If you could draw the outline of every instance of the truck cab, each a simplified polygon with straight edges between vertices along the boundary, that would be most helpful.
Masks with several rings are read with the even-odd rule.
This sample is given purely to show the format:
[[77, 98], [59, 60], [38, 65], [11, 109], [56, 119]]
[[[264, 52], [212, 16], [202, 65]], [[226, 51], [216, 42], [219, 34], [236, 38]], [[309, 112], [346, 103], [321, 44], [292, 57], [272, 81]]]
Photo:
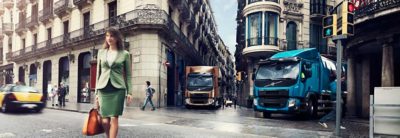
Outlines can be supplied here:
[[221, 102], [221, 97], [219, 93], [218, 80], [219, 80], [219, 72], [218, 67], [210, 66], [189, 66], [187, 67], [186, 68], [186, 80], [185, 101], [185, 105], [188, 109], [189, 108], [196, 106], [203, 106], [216, 107], [220, 106]]

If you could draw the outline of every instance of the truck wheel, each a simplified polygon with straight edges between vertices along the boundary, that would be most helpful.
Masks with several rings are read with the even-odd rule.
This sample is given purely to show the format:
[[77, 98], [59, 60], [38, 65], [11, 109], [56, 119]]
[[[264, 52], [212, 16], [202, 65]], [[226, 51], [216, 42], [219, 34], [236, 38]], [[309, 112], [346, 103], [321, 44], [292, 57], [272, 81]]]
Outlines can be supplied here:
[[307, 101], [307, 106], [308, 110], [306, 111], [309, 113], [307, 113], [310, 118], [315, 118], [317, 117], [318, 109], [316, 101], [313, 99], [311, 99]]
[[263, 112], [263, 117], [266, 118], [270, 118], [271, 117], [271, 113], [267, 112]]

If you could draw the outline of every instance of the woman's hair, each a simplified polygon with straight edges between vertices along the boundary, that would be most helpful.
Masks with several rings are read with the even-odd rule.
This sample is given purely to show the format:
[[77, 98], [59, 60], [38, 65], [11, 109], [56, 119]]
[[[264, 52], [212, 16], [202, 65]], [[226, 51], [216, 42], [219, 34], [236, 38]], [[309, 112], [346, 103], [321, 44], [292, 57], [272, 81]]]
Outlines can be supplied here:
[[[123, 39], [122, 35], [119, 30], [109, 27], [111, 28], [108, 28], [105, 32], [105, 38], [108, 32], [111, 36], [112, 38], [113, 36], [116, 40], [117, 49], [119, 50], [123, 50], [123, 44], [122, 37]], [[108, 49], [110, 47], [108, 43], [106, 42], [108, 41], [105, 41], [103, 47], [104, 49]]]

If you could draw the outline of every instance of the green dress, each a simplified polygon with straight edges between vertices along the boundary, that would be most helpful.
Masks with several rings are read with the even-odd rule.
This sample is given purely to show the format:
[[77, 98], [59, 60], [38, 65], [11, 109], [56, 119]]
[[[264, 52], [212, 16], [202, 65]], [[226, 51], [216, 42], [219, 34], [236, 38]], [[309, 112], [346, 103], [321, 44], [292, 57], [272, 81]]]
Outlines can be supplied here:
[[[131, 82], [131, 70], [130, 66], [131, 62], [130, 59], [130, 55], [128, 51], [118, 51], [115, 56], [113, 61], [112, 55], [108, 55], [107, 50], [100, 50], [98, 54], [97, 64], [96, 85], [96, 95], [98, 95], [100, 113], [102, 117], [110, 117], [121, 116], [123, 112], [125, 97], [126, 93], [131, 94], [132, 89]], [[110, 58], [108, 63], [108, 58]]]
[[102, 89], [99, 89], [98, 92], [100, 107], [100, 113], [102, 117], [108, 117], [121, 116], [123, 112], [124, 104], [126, 89], [119, 89], [114, 87], [109, 81], [106, 87]]

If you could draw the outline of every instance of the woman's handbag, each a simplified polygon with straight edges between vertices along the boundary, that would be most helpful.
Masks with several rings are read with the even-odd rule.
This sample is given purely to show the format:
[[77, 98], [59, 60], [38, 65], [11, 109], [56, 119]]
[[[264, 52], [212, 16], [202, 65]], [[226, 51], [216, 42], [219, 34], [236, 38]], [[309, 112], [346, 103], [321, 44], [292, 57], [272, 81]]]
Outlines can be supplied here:
[[99, 134], [104, 133], [104, 130], [101, 123], [101, 118], [99, 114], [97, 109], [92, 108], [89, 113], [89, 115], [85, 121], [83, 127], [82, 132], [84, 135], [91, 136]]

